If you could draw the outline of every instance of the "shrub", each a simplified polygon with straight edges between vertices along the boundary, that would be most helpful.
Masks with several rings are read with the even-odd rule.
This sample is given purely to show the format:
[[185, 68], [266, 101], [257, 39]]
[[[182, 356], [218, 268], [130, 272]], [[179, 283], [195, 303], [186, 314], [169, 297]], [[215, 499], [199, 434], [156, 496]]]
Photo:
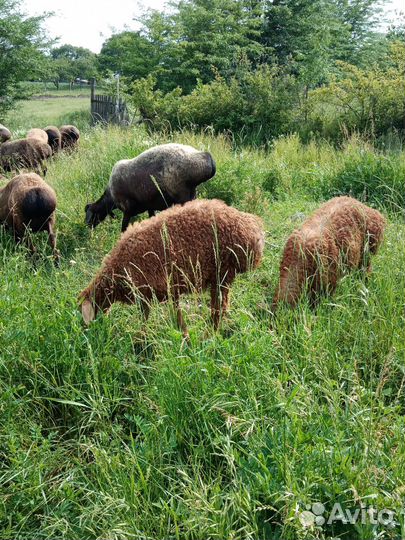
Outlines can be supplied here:
[[327, 172], [323, 177], [318, 179], [319, 183], [314, 187], [320, 198], [325, 199], [338, 195], [350, 195], [362, 201], [394, 212], [405, 209], [405, 192], [404, 188], [405, 168], [405, 160], [403, 154], [397, 153], [383, 154], [370, 147], [353, 147], [349, 145], [344, 151], [342, 161], [338, 168]]
[[260, 144], [266, 143], [275, 137], [292, 129], [297, 92], [295, 79], [291, 75], [287, 75], [278, 67], [262, 66], [254, 70], [245, 69], [228, 81], [217, 74], [214, 80], [207, 84], [198, 83], [195, 89], [188, 95], [182, 95], [182, 90], [178, 88], [166, 94], [154, 89], [156, 81], [152, 76], [132, 83], [128, 90], [130, 102], [137, 107], [143, 120], [147, 121], [151, 128], [158, 130], [164, 128], [176, 129], [187, 127], [202, 129], [210, 126], [217, 132], [231, 131], [239, 140]]
[[340, 71], [339, 77], [335, 77], [330, 84], [310, 92], [308, 102], [305, 106], [306, 123], [301, 130], [302, 135], [316, 135], [326, 137], [330, 139], [341, 139], [343, 134], [357, 132], [369, 136], [379, 136], [392, 130], [404, 131], [405, 102], [405, 43], [395, 42], [390, 46], [390, 53], [383, 67], [376, 66], [365, 70], [350, 64], [338, 61], [338, 67]]

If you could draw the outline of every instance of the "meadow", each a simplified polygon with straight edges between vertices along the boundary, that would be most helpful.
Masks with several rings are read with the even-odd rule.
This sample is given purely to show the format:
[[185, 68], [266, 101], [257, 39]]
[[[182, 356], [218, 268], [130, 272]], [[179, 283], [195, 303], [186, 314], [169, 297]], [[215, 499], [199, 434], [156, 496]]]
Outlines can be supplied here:
[[[31, 100], [8, 118], [8, 125], [23, 135], [24, 128], [78, 121], [83, 132], [77, 153], [57, 156], [49, 165], [47, 179], [58, 195], [57, 229], [59, 247], [63, 258], [60, 268], [54, 268], [45, 238], [34, 238], [41, 255], [34, 264], [23, 247], [15, 246], [8, 233], [0, 229], [1, 254], [0, 339], [0, 539], [275, 539], [342, 538], [346, 539], [404, 538], [405, 456], [404, 270], [405, 264], [404, 185], [405, 157], [399, 146], [383, 151], [354, 136], [338, 148], [324, 142], [304, 144], [294, 135], [278, 139], [268, 150], [235, 146], [229, 138], [205, 133], [150, 134], [142, 128], [86, 127], [86, 115], [78, 98], [65, 105], [60, 98], [52, 111], [43, 101]], [[84, 328], [77, 304], [78, 293], [89, 281], [119, 237], [120, 220], [108, 220], [92, 232], [84, 225], [84, 206], [101, 195], [116, 160], [132, 157], [151, 146], [172, 140], [211, 151], [217, 162], [217, 175], [200, 189], [200, 196], [220, 198], [240, 209], [261, 215], [266, 225], [266, 250], [261, 267], [237, 279], [231, 293], [231, 311], [218, 334], [210, 327], [207, 295], [194, 294], [182, 300], [192, 342], [185, 346], [169, 305], [154, 305], [143, 336], [139, 307], [114, 305], [110, 313]], [[373, 260], [373, 271], [368, 280], [359, 272], [344, 276], [333, 298], [325, 298], [314, 313], [303, 299], [296, 311], [281, 310], [275, 324], [270, 326], [269, 312], [283, 246], [289, 234], [327, 197], [349, 191], [383, 211], [389, 222], [383, 247]], [[375, 508], [390, 510], [395, 519], [359, 519], [354, 523], [327, 520], [337, 503], [346, 511]], [[325, 521], [314, 517], [321, 507]]]

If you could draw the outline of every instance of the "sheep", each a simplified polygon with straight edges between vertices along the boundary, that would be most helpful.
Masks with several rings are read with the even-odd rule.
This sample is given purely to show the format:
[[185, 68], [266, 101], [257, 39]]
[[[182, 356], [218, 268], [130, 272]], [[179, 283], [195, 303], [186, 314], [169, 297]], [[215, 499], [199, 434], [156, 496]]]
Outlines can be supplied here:
[[0, 144], [7, 141], [11, 138], [11, 133], [9, 129], [4, 126], [5, 125], [0, 124]]
[[132, 304], [139, 298], [145, 321], [148, 317], [150, 301], [154, 295], [160, 303], [172, 297], [177, 313], [177, 323], [186, 339], [188, 335], [179, 305], [179, 296], [192, 290], [202, 291], [210, 288], [212, 325], [217, 329], [222, 315], [226, 313], [229, 302], [229, 289], [237, 273], [243, 273], [258, 266], [262, 257], [264, 245], [264, 234], [261, 218], [237, 210], [218, 200], [199, 200], [188, 202], [183, 206], [177, 205], [149, 219], [131, 225], [105, 260], [101, 269], [91, 283], [79, 295], [84, 323], [89, 324], [96, 316], [98, 311], [106, 312], [115, 301]]
[[[46, 231], [48, 234], [48, 241], [52, 249], [56, 264], [59, 262], [59, 253], [56, 247], [56, 238], [54, 230], [55, 224], [56, 195], [53, 189], [38, 175], [34, 173], [26, 173], [15, 176], [4, 187], [0, 188], [0, 222], [4, 224], [12, 230], [16, 242], [21, 242], [27, 229], [34, 232]], [[27, 239], [28, 245], [33, 253], [35, 250], [29, 237]]]
[[80, 132], [76, 126], [72, 125], [62, 125], [59, 129], [61, 136], [61, 148], [65, 150], [73, 150], [77, 146], [80, 136]]
[[367, 272], [371, 272], [370, 254], [375, 254], [382, 241], [386, 222], [382, 214], [350, 197], [343, 196], [334, 198], [324, 204], [304, 222], [300, 229], [295, 230], [287, 240], [280, 266], [280, 278], [273, 301], [272, 312], [274, 313], [280, 301], [294, 308], [303, 292], [307, 288], [311, 305], [315, 307], [321, 294], [333, 294], [343, 271], [347, 271], [358, 268], [365, 268]]
[[87, 225], [94, 228], [109, 215], [113, 216], [112, 211], [117, 208], [123, 212], [122, 231], [126, 230], [132, 217], [143, 212], [148, 211], [150, 217], [154, 215], [156, 210], [162, 210], [174, 204], [182, 204], [195, 198], [197, 186], [213, 177], [216, 171], [216, 165], [210, 153], [199, 151], [190, 146], [172, 143], [155, 146], [132, 159], [118, 161], [113, 167], [108, 186], [102, 196], [94, 203], [86, 205], [85, 209]]
[[52, 152], [53, 154], [58, 153], [61, 149], [61, 134], [59, 130], [56, 126], [48, 126], [44, 128], [44, 130], [48, 136], [48, 143], [51, 148], [52, 148]]
[[27, 132], [26, 138], [27, 140], [31, 140], [33, 139], [39, 141], [44, 144], [48, 144], [48, 134], [44, 130], [37, 128], [33, 128]]
[[7, 141], [0, 146], [0, 166], [5, 172], [9, 171], [18, 170], [23, 168], [27, 169], [31, 169], [38, 173], [42, 172], [45, 177], [47, 167], [45, 161], [53, 154], [50, 146], [35, 139], [17, 139], [19, 140]]

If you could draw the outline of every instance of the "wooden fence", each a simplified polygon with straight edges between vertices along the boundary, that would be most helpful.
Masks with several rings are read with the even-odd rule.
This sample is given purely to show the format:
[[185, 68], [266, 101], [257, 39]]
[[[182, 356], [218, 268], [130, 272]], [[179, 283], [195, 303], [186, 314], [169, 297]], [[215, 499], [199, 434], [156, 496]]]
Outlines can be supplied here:
[[104, 123], [111, 123], [121, 125], [128, 125], [130, 121], [128, 110], [125, 101], [122, 99], [106, 95], [96, 94], [95, 82], [93, 79], [91, 86], [91, 114], [93, 123], [103, 122]]

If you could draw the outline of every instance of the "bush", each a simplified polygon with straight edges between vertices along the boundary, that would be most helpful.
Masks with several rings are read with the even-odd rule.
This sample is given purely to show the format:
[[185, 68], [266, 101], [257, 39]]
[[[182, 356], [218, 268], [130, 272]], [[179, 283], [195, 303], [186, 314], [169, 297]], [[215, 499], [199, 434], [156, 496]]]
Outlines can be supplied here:
[[207, 84], [198, 83], [195, 89], [188, 95], [183, 95], [180, 87], [166, 94], [154, 89], [156, 81], [152, 76], [132, 83], [128, 90], [130, 102], [137, 107], [143, 120], [153, 129], [161, 130], [163, 128], [177, 129], [187, 127], [202, 129], [210, 126], [217, 132], [229, 131], [241, 141], [260, 144], [266, 143], [275, 137], [292, 129], [297, 100], [297, 83], [293, 77], [282, 72], [279, 67], [262, 66], [253, 71], [244, 69], [236, 76], [227, 81], [218, 74], [213, 81]]
[[341, 161], [335, 169], [326, 171], [326, 174], [319, 178], [312, 191], [317, 192], [318, 198], [325, 199], [339, 195], [350, 195], [362, 201], [384, 209], [396, 212], [405, 209], [405, 192], [404, 188], [405, 168], [405, 160], [403, 154], [399, 153], [383, 154], [366, 145], [353, 144], [349, 142], [343, 153]]
[[390, 131], [398, 131], [403, 133], [405, 112], [405, 43], [395, 42], [391, 45], [389, 55], [384, 66], [365, 70], [343, 62], [338, 62], [340, 74], [328, 85], [310, 92], [308, 101], [305, 105], [305, 116], [307, 121], [301, 131], [303, 136], [315, 135], [337, 140], [342, 138], [344, 134], [357, 132], [367, 136], [378, 137]]

